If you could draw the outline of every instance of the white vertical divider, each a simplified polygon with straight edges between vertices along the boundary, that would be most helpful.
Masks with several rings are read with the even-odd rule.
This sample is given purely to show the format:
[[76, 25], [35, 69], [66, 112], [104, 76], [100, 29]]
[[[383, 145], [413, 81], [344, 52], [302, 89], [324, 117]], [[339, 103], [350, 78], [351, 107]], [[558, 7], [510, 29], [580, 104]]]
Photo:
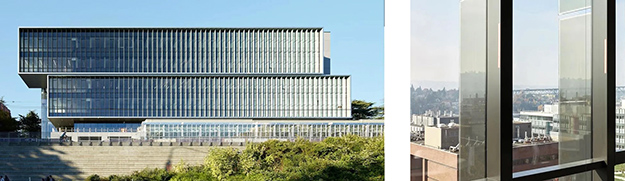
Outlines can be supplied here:
[[320, 112], [323, 108], [322, 109], [323, 101], [323, 97], [322, 93], [323, 91], [323, 87], [321, 84], [321, 80], [320, 82], [321, 77], [313, 77], [313, 89], [314, 87], [313, 96], [313, 104], [314, 104], [312, 112], [314, 114], [311, 116], [315, 117], [319, 117], [322, 116], [321, 112]]
[[215, 51], [216, 60], [215, 58], [216, 63], [215, 68], [215, 72], [219, 72], [223, 71], [221, 68], [222, 63], [223, 59], [221, 51], [222, 51], [222, 37], [223, 33], [222, 30], [217, 30], [217, 31], [215, 34], [216, 38]]
[[305, 96], [304, 91], [306, 88], [305, 81], [307, 81], [307, 78], [303, 77], [298, 77], [297, 81], [298, 83], [298, 87], [296, 87], [297, 95], [298, 96], [297, 99], [296, 104], [298, 112], [298, 115], [301, 117], [305, 117], [306, 115], [303, 108], [304, 108], [305, 104], [304, 98]]
[[249, 93], [247, 96], [246, 102], [247, 116], [250, 117], [255, 117], [255, 114], [253, 109], [254, 96], [254, 92], [255, 94], [253, 87], [254, 89], [253, 81], [256, 79], [251, 78], [247, 78], [248, 80], [246, 85]]
[[257, 30], [258, 34], [258, 52], [259, 60], [257, 73], [269, 73], [267, 72], [266, 55], [266, 31], [261, 30]]
[[229, 110], [228, 109], [229, 113], [228, 116], [230, 117], [234, 116], [235, 111], [234, 111], [236, 103], [236, 91], [237, 83], [235, 78], [233, 77], [228, 77], [230, 83], [227, 88], [229, 89], [229, 99], [227, 103]]
[[155, 56], [156, 60], [155, 59], [154, 72], [161, 72], [161, 70], [164, 65], [162, 63], [161, 64], [163, 51], [162, 46], [162, 31], [160, 30], [155, 30], [157, 31], [152, 31], [154, 40], [154, 45], [156, 46], [152, 49], [157, 51], [152, 51], [151, 55]]
[[253, 85], [250, 86], [254, 87], [254, 92], [252, 102], [253, 100], [253, 106], [250, 108], [252, 108], [254, 113], [254, 117], [260, 117], [259, 108], [260, 108], [259, 104], [260, 100], [260, 95], [261, 95], [260, 91], [264, 88], [259, 85], [259, 82], [263, 79], [257, 78], [253, 80]]
[[216, 96], [217, 101], [218, 100], [217, 104], [219, 112], [218, 118], [219, 117], [224, 117], [225, 112], [224, 109], [223, 104], [224, 106], [225, 85], [225, 81], [223, 77], [220, 77], [219, 80], [219, 92]]
[[173, 30], [172, 33], [172, 52], [171, 50], [172, 58], [172, 64], [171, 72], [176, 72], [179, 64], [178, 59], [178, 30]]
[[309, 107], [308, 102], [308, 96], [306, 93], [310, 89], [308, 88], [309, 78], [307, 77], [299, 77], [298, 84], [299, 82], [300, 87], [297, 88], [298, 93], [298, 97], [297, 104], [299, 112], [301, 117], [306, 117], [308, 116], [307, 111], [309, 110], [305, 109], [305, 107]]
[[317, 85], [319, 88], [319, 92], [317, 92], [317, 97], [318, 107], [315, 111], [317, 115], [316, 116], [320, 117], [327, 116], [325, 113], [325, 107], [326, 103], [325, 103], [328, 97], [327, 92], [327, 87], [324, 81], [325, 78], [323, 77], [318, 77], [317, 80]]
[[205, 30], [204, 33], [204, 44], [205, 50], [203, 58], [204, 60], [204, 69], [206, 73], [212, 73], [211, 66], [214, 61], [214, 59], [212, 59], [212, 48], [211, 43], [213, 39], [211, 33], [214, 30]]
[[254, 82], [253, 88], [254, 86], [255, 88], [255, 98], [253, 99], [254, 103], [254, 106], [252, 107], [255, 111], [255, 117], [261, 117], [263, 116], [261, 111], [264, 107], [262, 106], [264, 99], [263, 100], [263, 95], [265, 91], [265, 87], [263, 85], [264, 78], [262, 77], [258, 77]]
[[[231, 98], [230, 93], [231, 86], [230, 79], [229, 77], [223, 77], [223, 86], [222, 84], [223, 89], [222, 100], [221, 104], [223, 112], [222, 116], [224, 117], [228, 117], [230, 113], [230, 107], [229, 102]], [[224, 44], [228, 42], [224, 41]], [[226, 35], [228, 34], [223, 34]], [[226, 70], [228, 69], [223, 69]]]
[[208, 101], [209, 101], [207, 96], [209, 92], [210, 92], [209, 87], [207, 84], [207, 77], [202, 77], [201, 82], [202, 89], [201, 95], [202, 99], [201, 108], [202, 112], [201, 113], [201, 117], [205, 117], [203, 118], [209, 117], [208, 110], [209, 112], [210, 106], [208, 106]]
[[234, 41], [233, 43], [234, 35], [234, 31], [232, 30], [227, 30], [226, 38], [227, 42], [225, 51], [226, 53], [227, 59], [226, 68], [228, 73], [233, 73], [236, 71], [235, 66], [236, 68], [236, 63], [235, 63], [233, 51], [234, 49]]
[[[275, 87], [275, 78], [273, 77], [268, 77], [268, 90], [269, 90], [267, 102], [268, 102], [268, 109], [266, 110], [267, 114], [267, 117], [273, 117], [275, 113], [276, 112], [273, 112], [275, 104], [275, 97], [274, 97], [276, 92], [274, 91], [276, 91], [274, 87]], [[267, 47], [269, 46], [267, 43]], [[268, 40], [267, 42], [269, 42]], [[267, 63], [269, 63], [268, 61]]]
[[212, 95], [212, 108], [213, 116], [216, 117], [220, 117], [221, 113], [220, 115], [219, 98], [218, 96], [221, 94], [221, 86], [220, 82], [221, 78], [219, 77], [215, 77], [212, 81], [213, 91], [214, 91]]
[[235, 102], [233, 106], [235, 109], [234, 111], [235, 115], [233, 116], [238, 117], [242, 117], [241, 110], [242, 110], [241, 107], [242, 104], [241, 99], [241, 83], [242, 85], [241, 77], [235, 77], [236, 82], [235, 85], [235, 91], [236, 95], [235, 98]]
[[213, 61], [209, 61], [210, 56], [211, 54], [211, 50], [209, 46], [210, 44], [211, 39], [210, 38], [210, 30], [204, 30], [203, 33], [204, 37], [203, 42], [204, 47], [203, 56], [202, 55], [204, 71], [206, 73], [210, 73], [210, 63]]
[[302, 29], [300, 35], [299, 34], [300, 38], [299, 44], [300, 46], [298, 53], [300, 55], [302, 64], [301, 72], [305, 72], [308, 73], [309, 62], [308, 61], [306, 55], [306, 38], [308, 31], [304, 29]]
[[314, 42], [315, 36], [315, 30], [308, 30], [308, 38], [307, 43], [308, 47], [307, 50], [306, 50], [309, 61], [309, 72], [314, 73], [318, 73], [316, 70], [317, 65], [316, 61], [317, 61], [316, 57], [314, 55], [314, 50], [315, 44], [314, 46], [315, 40]]
[[305, 61], [304, 63], [301, 51], [302, 53], [302, 44], [301, 42], [303, 30], [296, 30], [295, 39], [296, 37], [295, 45], [296, 45], [294, 54], [296, 55], [296, 62], [297, 72], [302, 72], [304, 69]]
[[[190, 72], [192, 66], [190, 62], [191, 49], [190, 48], [191, 44], [190, 42], [191, 35], [190, 30], [186, 29], [183, 32], [183, 38], [182, 42], [183, 48], [183, 69], [179, 72]], [[187, 81], [189, 80], [188, 78]]]
[[262, 117], [266, 117], [268, 116], [268, 112], [267, 111], [269, 106], [268, 104], [269, 100], [268, 102], [269, 97], [268, 97], [270, 92], [269, 85], [268, 87], [269, 83], [268, 77], [263, 77], [263, 81], [262, 86], [265, 88], [263, 89], [264, 93], [263, 94], [261, 104], [262, 102]]
[[283, 52], [285, 59], [285, 71], [288, 72], [293, 72], [291, 69], [292, 66], [291, 65], [293, 61], [293, 60], [290, 53], [290, 47], [291, 49], [290, 42], [291, 30], [285, 30], [285, 36], [283, 42]]
[[306, 77], [306, 81], [307, 79], [305, 94], [308, 96], [305, 96], [306, 105], [302, 108], [306, 110], [306, 114], [305, 117], [312, 117], [312, 113], [311, 111], [315, 109], [314, 101], [313, 96], [314, 92], [314, 88], [313, 84], [314, 78], [312, 77]]
[[317, 94], [318, 90], [316, 77], [310, 77], [310, 81], [309, 88], [310, 86], [309, 93], [309, 112], [308, 110], [309, 114], [307, 117], [315, 117], [316, 115], [316, 111], [318, 108], [318, 104], [317, 100], [318, 100]]
[[170, 64], [169, 59], [170, 61], [169, 52], [169, 47], [170, 49], [169, 41], [170, 43], [169, 34], [169, 30], [162, 30], [161, 33], [161, 37], [162, 47], [163, 52], [161, 52], [161, 57], [162, 57], [160, 66], [162, 67], [161, 70], [161, 72], [167, 72], [169, 69]]
[[247, 35], [249, 30], [242, 30], [241, 33], [240, 38], [241, 36], [240, 49], [240, 56], [242, 64], [241, 71], [241, 73], [247, 73], [249, 69], [248, 70], [249, 64], [248, 60], [249, 61], [247, 49], [247, 44], [249, 43], [249, 39], [247, 39]]
[[208, 110], [208, 116], [212, 117], [216, 117], [215, 113], [214, 96], [216, 93], [215, 89], [215, 85], [214, 78], [207, 78], [208, 93], [210, 93], [207, 95], [208, 99], [207, 104], [210, 106], [207, 106]]
[[193, 70], [194, 73], [199, 73], [199, 71], [198, 67], [201, 66], [201, 62], [199, 62], [198, 55], [198, 48], [200, 39], [198, 37], [198, 32], [201, 30], [194, 30], [192, 31], [193, 37], [193, 43], [192, 41], [193, 49], [193, 56], [191, 60], [192, 60]]

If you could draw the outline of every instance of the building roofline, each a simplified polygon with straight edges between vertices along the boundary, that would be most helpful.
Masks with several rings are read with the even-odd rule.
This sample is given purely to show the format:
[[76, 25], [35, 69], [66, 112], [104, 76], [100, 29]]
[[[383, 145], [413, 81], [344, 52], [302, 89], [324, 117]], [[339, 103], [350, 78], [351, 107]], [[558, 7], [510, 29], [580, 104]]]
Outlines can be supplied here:
[[260, 73], [248, 74], [229, 74], [217, 73], [213, 74], [191, 73], [155, 73], [125, 72], [119, 73], [113, 72], [109, 73], [97, 72], [42, 72], [25, 73], [23, 72], [18, 75], [45, 75], [53, 77], [328, 77], [332, 78], [335, 77], [344, 78], [348, 78], [352, 75], [340, 75], [318, 74], [264, 74]]
[[323, 30], [323, 27], [172, 27], [156, 27], [142, 26], [144, 27], [138, 26], [18, 26], [18, 30], [35, 29], [73, 29], [71, 30], [78, 29], [122, 29], [126, 30], [137, 29], [155, 29], [166, 30], [189, 29], [200, 29], [204, 30], [208, 29], [213, 30], [288, 30], [292, 29], [301, 30]]
[[239, 123], [297, 123], [301, 124], [312, 123], [335, 123], [339, 124], [344, 123], [384, 123], [384, 120], [371, 119], [357, 120], [338, 120], [322, 119], [318, 120], [302, 119], [203, 119], [193, 118], [185, 119], [175, 118], [171, 119], [165, 118], [161, 119], [157, 118], [149, 118], [141, 123], [182, 123], [180, 122], [189, 123], [230, 123], [234, 124]]

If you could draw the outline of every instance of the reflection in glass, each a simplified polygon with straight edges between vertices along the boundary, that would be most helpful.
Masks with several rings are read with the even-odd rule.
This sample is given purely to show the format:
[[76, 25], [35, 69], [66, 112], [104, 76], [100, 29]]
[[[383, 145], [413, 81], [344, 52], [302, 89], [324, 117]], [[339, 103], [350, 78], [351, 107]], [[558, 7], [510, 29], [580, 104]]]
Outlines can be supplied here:
[[[560, 164], [572, 162], [592, 158], [591, 145], [592, 138], [591, 131], [592, 126], [591, 113], [592, 104], [591, 83], [592, 76], [591, 65], [591, 26], [591, 13], [584, 10], [580, 10], [574, 14], [560, 14], [559, 70], [559, 130], [558, 140], [559, 142], [559, 160]], [[574, 179], [589, 180], [592, 175], [581, 173], [569, 178]]]
[[459, 171], [459, 180], [471, 180], [485, 178], [486, 174], [485, 139], [486, 141], [486, 81], [487, 49], [486, 43], [487, 41], [486, 31], [487, 23], [487, 3], [483, 0], [465, 0], [460, 3], [461, 10], [460, 65], [460, 132]]

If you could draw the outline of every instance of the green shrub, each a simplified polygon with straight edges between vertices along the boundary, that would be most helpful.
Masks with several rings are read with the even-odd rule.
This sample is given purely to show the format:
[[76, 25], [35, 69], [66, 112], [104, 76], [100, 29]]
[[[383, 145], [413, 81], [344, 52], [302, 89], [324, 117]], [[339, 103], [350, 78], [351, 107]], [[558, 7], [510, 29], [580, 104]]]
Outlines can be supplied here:
[[[248, 144], [245, 149], [240, 152], [231, 148], [211, 148], [204, 160], [204, 164], [197, 166], [189, 166], [183, 161], [177, 163], [172, 172], [168, 172], [164, 169], [145, 169], [126, 176], [109, 176], [107, 180], [113, 181], [140, 180], [166, 180], [179, 181], [202, 180], [305, 180], [384, 180], [384, 137], [367, 138], [351, 135], [328, 138], [321, 142], [313, 142], [303, 139], [298, 139], [293, 142], [272, 140], [261, 143]], [[98, 175], [91, 175], [87, 180], [103, 180]]]
[[98, 175], [96, 174], [94, 174], [89, 176], [84, 180], [87, 181], [108, 181], [108, 179], [104, 178], [102, 178]]
[[185, 171], [187, 172], [182, 172], [177, 174], [171, 178], [171, 181], [194, 181], [198, 180], [207, 181], [218, 180], [209, 173], [204, 171], [205, 172], [199, 171]]
[[169, 172], [164, 169], [157, 168], [149, 169], [151, 168], [147, 168], [145, 169], [140, 171], [136, 171], [131, 174], [129, 179], [135, 181], [160, 181], [169, 180], [174, 174], [173, 172]]
[[215, 148], [210, 150], [206, 158], [205, 157], [204, 165], [207, 169], [206, 170], [210, 172], [212, 176], [218, 178], [219, 180], [223, 180], [229, 176], [237, 173], [239, 169], [239, 153], [235, 149], [229, 148]]

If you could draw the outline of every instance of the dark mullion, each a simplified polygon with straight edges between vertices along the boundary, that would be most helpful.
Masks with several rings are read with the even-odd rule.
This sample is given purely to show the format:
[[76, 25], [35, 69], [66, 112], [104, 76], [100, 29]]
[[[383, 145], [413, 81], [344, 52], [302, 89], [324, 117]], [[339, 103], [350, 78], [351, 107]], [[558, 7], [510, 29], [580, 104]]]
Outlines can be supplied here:
[[614, 166], [619, 163], [624, 163], [622, 162], [618, 162], [617, 158], [621, 158], [625, 163], [625, 154], [619, 154], [622, 156], [616, 157], [616, 129], [616, 119], [615, 115], [616, 109], [616, 53], [616, 0], [607, 0], [607, 21], [606, 56], [607, 92], [607, 113], [606, 117], [607, 121], [607, 145], [608, 150], [607, 155], [607, 167], [606, 172], [612, 176], [606, 180], [614, 179]]
[[619, 151], [614, 154], [614, 164], [616, 164], [614, 165], [621, 164], [625, 163], [625, 151]]
[[513, 127], [512, 117], [513, 113], [513, 65], [513, 1], [509, 0], [500, 1], [500, 61], [500, 90], [501, 94], [500, 101], [500, 127], [501, 133], [499, 142], [500, 146], [500, 176], [501, 180], [508, 180], [508, 178], [513, 178], [513, 160], [513, 135], [505, 130], [511, 130]]

